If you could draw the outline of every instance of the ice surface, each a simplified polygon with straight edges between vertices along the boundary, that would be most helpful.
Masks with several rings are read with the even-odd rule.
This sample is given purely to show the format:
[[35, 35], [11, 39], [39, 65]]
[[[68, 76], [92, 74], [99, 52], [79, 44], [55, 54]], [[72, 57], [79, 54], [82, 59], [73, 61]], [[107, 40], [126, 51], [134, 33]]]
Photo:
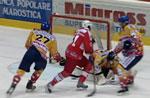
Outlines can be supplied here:
[[[45, 92], [45, 85], [59, 72], [64, 68], [61, 67], [57, 65], [59, 64], [48, 65], [46, 69], [39, 80], [37, 82], [37, 88], [34, 92], [30, 93], [26, 93], [25, 91], [25, 87], [28, 80], [31, 74], [31, 73], [27, 74], [23, 77], [21, 81], [12, 95], [13, 96], [6, 96], [6, 94], [5, 94], [11, 83], [13, 75], [14, 75], [19, 63], [21, 60], [26, 50], [24, 46], [25, 41], [30, 31], [28, 30], [13, 28], [0, 26], [0, 98], [5, 98], [9, 97], [14, 98], [85, 98], [87, 94], [88, 94], [92, 91], [93, 87], [92, 83], [87, 82], [88, 85], [89, 83], [89, 87], [87, 90], [81, 91], [77, 91], [76, 86], [77, 80], [71, 80], [71, 78], [68, 78], [63, 81], [54, 87], [53, 91], [54, 92], [50, 94]], [[136, 76], [135, 84], [130, 90], [129, 94], [124, 96], [117, 96], [116, 92], [119, 88], [119, 86], [107, 86], [97, 86], [97, 93], [92, 97], [95, 98], [121, 98], [119, 97], [128, 98], [148, 98], [149, 95], [150, 97], [150, 64], [149, 66], [150, 60], [149, 61], [150, 53], [150, 46], [145, 46], [145, 53], [144, 57], [140, 63], [134, 68], [138, 70], [137, 78]], [[70, 36], [55, 34], [58, 41], [58, 46], [61, 53], [63, 56], [67, 44], [71, 41], [72, 37]]]

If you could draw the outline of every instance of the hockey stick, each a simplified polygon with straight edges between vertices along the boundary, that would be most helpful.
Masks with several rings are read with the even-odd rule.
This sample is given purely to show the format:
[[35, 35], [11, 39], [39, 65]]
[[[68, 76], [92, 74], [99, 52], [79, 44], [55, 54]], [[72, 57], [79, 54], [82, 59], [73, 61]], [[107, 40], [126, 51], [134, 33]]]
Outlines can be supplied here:
[[[72, 77], [79, 78], [81, 76], [79, 75], [71, 74], [70, 76]], [[98, 72], [100, 73], [92, 74], [94, 73], [89, 73], [89, 74], [97, 76], [102, 74], [102, 72]]]
[[[96, 92], [96, 76], [97, 75], [93, 74], [93, 88], [92, 92], [87, 95], [87, 97], [89, 97], [93, 96]], [[93, 70], [95, 73], [95, 68]], [[94, 66], [94, 65], [93, 64], [93, 66]]]
[[[91, 97], [95, 94], [97, 89], [96, 88], [96, 75], [98, 75], [102, 74], [102, 72], [95, 74], [96, 72], [95, 67], [93, 62], [93, 74], [92, 72], [93, 78], [93, 88], [92, 92], [87, 95], [87, 97]], [[96, 35], [94, 37], [96, 38], [97, 42], [98, 48], [102, 50], [104, 49], [102, 45], [102, 43], [100, 39], [100, 36], [97, 32]], [[96, 37], [97, 35], [98, 37], [99, 38]], [[94, 60], [93, 59], [93, 61], [94, 61]]]
[[[90, 97], [93, 96], [96, 93], [96, 74], [95, 73], [96, 73], [95, 66], [94, 66], [94, 62], [93, 62], [93, 89], [92, 92], [87, 95], [87, 97]], [[93, 60], [94, 58], [92, 58]], [[94, 60], [93, 61], [94, 61]]]
[[[95, 76], [102, 74], [104, 72], [101, 71], [97, 73], [94, 74], [97, 75]], [[82, 71], [84, 71], [82, 68], [78, 67], [75, 68]], [[93, 73], [88, 73], [92, 75], [95, 73], [93, 71]], [[76, 76], [77, 76], [77, 75], [76, 74]]]

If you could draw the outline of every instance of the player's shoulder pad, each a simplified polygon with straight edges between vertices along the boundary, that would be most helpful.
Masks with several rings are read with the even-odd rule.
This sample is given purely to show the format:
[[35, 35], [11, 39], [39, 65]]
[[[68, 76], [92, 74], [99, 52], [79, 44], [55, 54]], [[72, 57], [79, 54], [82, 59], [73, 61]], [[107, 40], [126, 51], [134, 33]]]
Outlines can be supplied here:
[[55, 35], [45, 32], [44, 35], [45, 36], [51, 40], [54, 41], [52, 40], [56, 40], [56, 39]]
[[125, 30], [137, 30], [137, 27], [136, 26], [132, 24], [129, 24], [125, 26], [124, 29]]
[[124, 30], [130, 30], [131, 26], [130, 28], [130, 25], [126, 25], [124, 28]]
[[56, 39], [55, 35], [51, 34], [50, 35], [52, 40], [56, 40]]
[[88, 32], [88, 28], [81, 28], [77, 30], [79, 31], [77, 32], [86, 33]]
[[40, 31], [40, 29], [34, 28], [32, 28], [34, 29], [30, 31], [33, 33], [37, 33], [36, 32]]

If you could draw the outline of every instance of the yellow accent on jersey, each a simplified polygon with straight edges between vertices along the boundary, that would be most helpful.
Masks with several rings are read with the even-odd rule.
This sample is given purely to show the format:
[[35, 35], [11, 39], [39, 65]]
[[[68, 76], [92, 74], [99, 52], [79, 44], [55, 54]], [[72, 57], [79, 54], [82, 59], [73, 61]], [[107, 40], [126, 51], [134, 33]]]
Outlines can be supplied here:
[[124, 65], [122, 65], [119, 63], [118, 62], [117, 68], [120, 69], [123, 74], [127, 73], [127, 70], [122, 66]]
[[58, 53], [57, 48], [57, 42], [58, 41], [55, 40], [51, 41], [51, 44], [49, 50], [52, 56], [53, 56]]
[[96, 50], [93, 54], [94, 60], [94, 64], [97, 65], [101, 62], [102, 59], [106, 57], [107, 56], [102, 56], [102, 54], [103, 52], [99, 50]]
[[120, 35], [119, 33], [120, 37], [128, 36], [132, 36], [134, 33], [136, 36], [140, 36], [141, 37], [142, 36], [137, 27], [131, 24], [127, 24], [129, 25], [126, 25], [120, 33]]
[[40, 30], [36, 29], [32, 31], [31, 31], [26, 41], [25, 46], [27, 48], [29, 48], [33, 43], [37, 41], [40, 42], [41, 46], [42, 48], [42, 46], [48, 50], [51, 54], [52, 56], [58, 52], [57, 49], [57, 42], [55, 36], [50, 34], [45, 31]]
[[19, 76], [23, 76], [25, 73], [25, 71], [21, 69], [19, 69], [18, 68], [17, 73]]
[[94, 59], [95, 57], [94, 64], [97, 65], [98, 65], [102, 68], [107, 68], [111, 69], [114, 73], [114, 74], [118, 74], [119, 76], [121, 70], [121, 75], [123, 72], [123, 74], [127, 73], [127, 72], [119, 62], [119, 57], [116, 56], [114, 60], [110, 61], [107, 60], [107, 55], [102, 56], [103, 52], [99, 51], [96, 51], [94, 54]]

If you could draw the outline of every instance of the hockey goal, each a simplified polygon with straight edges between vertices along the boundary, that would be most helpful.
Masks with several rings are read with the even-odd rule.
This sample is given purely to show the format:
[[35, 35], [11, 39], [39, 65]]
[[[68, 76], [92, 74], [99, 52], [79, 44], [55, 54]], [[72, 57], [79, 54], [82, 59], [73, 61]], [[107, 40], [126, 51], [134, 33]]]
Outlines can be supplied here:
[[73, 35], [76, 29], [81, 27], [81, 22], [84, 20], [88, 20], [92, 22], [92, 34], [96, 40], [97, 45], [99, 49], [103, 49], [107, 50], [111, 49], [111, 41], [110, 26], [109, 22], [107, 21], [102, 20], [98, 19], [85, 18], [73, 16], [71, 16], [61, 15], [55, 14], [50, 17], [50, 22], [52, 25], [52, 27], [51, 32], [65, 34], [69, 35]]

